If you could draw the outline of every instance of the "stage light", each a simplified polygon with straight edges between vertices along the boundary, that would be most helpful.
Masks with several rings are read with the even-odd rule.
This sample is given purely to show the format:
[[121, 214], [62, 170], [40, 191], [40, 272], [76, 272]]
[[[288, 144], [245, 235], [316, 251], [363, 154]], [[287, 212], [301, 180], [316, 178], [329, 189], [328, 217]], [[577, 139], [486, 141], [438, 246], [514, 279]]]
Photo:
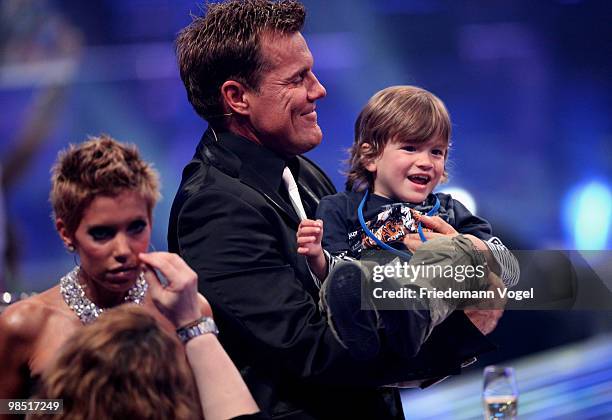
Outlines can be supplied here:
[[472, 195], [466, 190], [458, 187], [444, 187], [440, 189], [439, 188], [439, 192], [449, 194], [455, 199], [461, 202], [471, 213], [476, 214], [477, 207], [476, 202]]
[[574, 247], [579, 250], [601, 250], [606, 249], [610, 227], [610, 221], [612, 217], [612, 195], [607, 185], [598, 181], [594, 181], [579, 187], [570, 192], [566, 197], [563, 214], [566, 230], [570, 233]]

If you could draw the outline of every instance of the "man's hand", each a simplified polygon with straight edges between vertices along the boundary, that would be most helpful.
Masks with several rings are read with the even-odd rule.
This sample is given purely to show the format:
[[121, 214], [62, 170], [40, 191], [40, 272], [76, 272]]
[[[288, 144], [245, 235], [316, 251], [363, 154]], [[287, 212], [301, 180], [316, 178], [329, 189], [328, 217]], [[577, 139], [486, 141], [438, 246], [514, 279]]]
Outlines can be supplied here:
[[503, 309], [473, 309], [465, 309], [464, 312], [473, 324], [480, 330], [482, 334], [487, 335], [493, 331], [496, 327], [500, 318], [503, 314]]
[[[203, 316], [212, 316], [212, 311], [210, 305], [202, 295], [197, 292], [197, 274], [187, 265], [183, 259], [176, 254], [165, 252], [139, 253], [139, 257], [145, 265], [145, 277], [149, 285], [149, 289], [154, 302], [158, 309], [177, 327], [185, 325]], [[168, 285], [163, 287], [154, 271], [150, 267], [157, 269], [168, 279]]]
[[[423, 231], [424, 236], [429, 240], [444, 236], [451, 237], [458, 235], [458, 233], [453, 227], [438, 216], [428, 216], [422, 215], [419, 220], [421, 221], [423, 227], [432, 231]], [[406, 235], [403, 241], [405, 246], [412, 252], [414, 253], [423, 243], [418, 233], [413, 233]]]
[[[427, 240], [431, 240], [442, 236], [453, 237], [459, 234], [453, 227], [438, 216], [427, 216], [423, 215], [420, 219], [423, 227], [432, 231], [422, 231]], [[480, 239], [472, 235], [468, 234], [464, 236], [472, 242], [475, 248], [483, 254], [491, 271], [500, 274], [501, 270], [493, 255], [487, 245]], [[404, 239], [404, 244], [413, 254], [423, 243], [418, 233], [408, 234]]]
[[303, 219], [300, 224], [296, 234], [298, 247], [297, 252], [302, 255], [306, 256], [310, 268], [319, 280], [323, 281], [327, 275], [327, 263], [321, 243], [323, 234], [323, 220], [317, 220]]
[[487, 335], [493, 331], [496, 327], [500, 318], [502, 317], [507, 299], [501, 297], [497, 289], [502, 289], [505, 287], [502, 280], [495, 274], [490, 271], [488, 275], [490, 284], [488, 290], [493, 290], [495, 298], [484, 300], [473, 306], [465, 309], [464, 312], [475, 326], [484, 334]]

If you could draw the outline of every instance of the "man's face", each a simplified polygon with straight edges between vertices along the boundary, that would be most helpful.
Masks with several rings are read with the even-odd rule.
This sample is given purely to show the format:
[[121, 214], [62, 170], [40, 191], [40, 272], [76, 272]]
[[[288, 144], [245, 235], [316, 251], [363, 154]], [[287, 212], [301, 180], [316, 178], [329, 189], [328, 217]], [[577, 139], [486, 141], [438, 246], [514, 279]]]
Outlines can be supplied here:
[[322, 132], [317, 122], [316, 101], [326, 95], [326, 91], [312, 71], [313, 57], [301, 33], [296, 32], [292, 34], [264, 34], [261, 38], [261, 52], [269, 67], [261, 77], [258, 91], [248, 94], [250, 114], [250, 122], [256, 138], [263, 145], [284, 155], [291, 156], [304, 153], [316, 147], [322, 141]]

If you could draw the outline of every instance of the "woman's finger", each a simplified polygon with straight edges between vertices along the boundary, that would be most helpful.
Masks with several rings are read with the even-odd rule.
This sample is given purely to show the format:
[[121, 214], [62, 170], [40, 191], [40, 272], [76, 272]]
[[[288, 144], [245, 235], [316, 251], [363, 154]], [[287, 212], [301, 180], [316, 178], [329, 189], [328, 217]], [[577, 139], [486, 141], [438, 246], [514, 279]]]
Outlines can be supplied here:
[[184, 271], [184, 267], [177, 267], [177, 261], [173, 259], [172, 255], [170, 253], [162, 252], [154, 252], [152, 253], [143, 253], [139, 254], [139, 257], [143, 262], [160, 271], [163, 276], [165, 276], [169, 283], [167, 287], [173, 289], [180, 286], [185, 275], [181, 275], [181, 271]]
[[146, 265], [144, 265], [143, 270], [144, 277], [148, 284], [150, 290], [153, 296], [159, 295], [163, 289], [163, 287], [155, 272], [150, 268]]

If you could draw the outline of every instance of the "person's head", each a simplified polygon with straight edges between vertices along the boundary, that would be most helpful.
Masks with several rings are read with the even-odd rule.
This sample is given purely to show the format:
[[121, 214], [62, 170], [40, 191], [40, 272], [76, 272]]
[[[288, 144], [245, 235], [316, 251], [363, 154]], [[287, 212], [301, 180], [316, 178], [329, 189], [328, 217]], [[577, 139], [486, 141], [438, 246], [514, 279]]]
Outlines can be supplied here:
[[291, 0], [274, 2], [265, 0], [231, 0], [226, 2], [210, 4], [205, 17], [196, 17], [191, 24], [182, 30], [177, 39], [177, 54], [181, 77], [186, 88], [189, 100], [198, 114], [208, 121], [213, 127], [222, 127], [284, 155], [294, 155], [306, 152], [319, 144], [322, 138], [321, 130], [317, 123], [315, 102], [327, 94], [312, 71], [313, 63], [312, 55], [300, 31], [305, 21], [305, 9], [301, 3]]
[[430, 92], [414, 86], [394, 86], [382, 90], [372, 96], [359, 115], [355, 124], [355, 140], [350, 150], [349, 165], [346, 187], [349, 190], [361, 190], [368, 187], [371, 192], [396, 200], [414, 203], [423, 202], [435, 186], [447, 180], [446, 164], [450, 145], [451, 125], [449, 115], [442, 101]]
[[180, 350], [180, 344], [161, 329], [155, 319], [142, 308], [135, 305], [122, 305], [103, 313], [97, 321], [81, 329], [66, 342], [54, 363], [43, 375], [43, 385], [39, 394], [41, 398], [63, 399], [63, 414], [50, 416], [54, 419], [192, 419], [201, 418], [194, 380], [184, 355]]
[[159, 184], [157, 175], [150, 165], [141, 159], [135, 147], [117, 142], [107, 135], [93, 137], [81, 144], [73, 145], [60, 153], [52, 170], [50, 199], [56, 227], [67, 248], [77, 252], [81, 261], [81, 271], [98, 286], [112, 292], [126, 292], [135, 282], [140, 272], [139, 253], [148, 251], [151, 231], [152, 211], [159, 197]]

